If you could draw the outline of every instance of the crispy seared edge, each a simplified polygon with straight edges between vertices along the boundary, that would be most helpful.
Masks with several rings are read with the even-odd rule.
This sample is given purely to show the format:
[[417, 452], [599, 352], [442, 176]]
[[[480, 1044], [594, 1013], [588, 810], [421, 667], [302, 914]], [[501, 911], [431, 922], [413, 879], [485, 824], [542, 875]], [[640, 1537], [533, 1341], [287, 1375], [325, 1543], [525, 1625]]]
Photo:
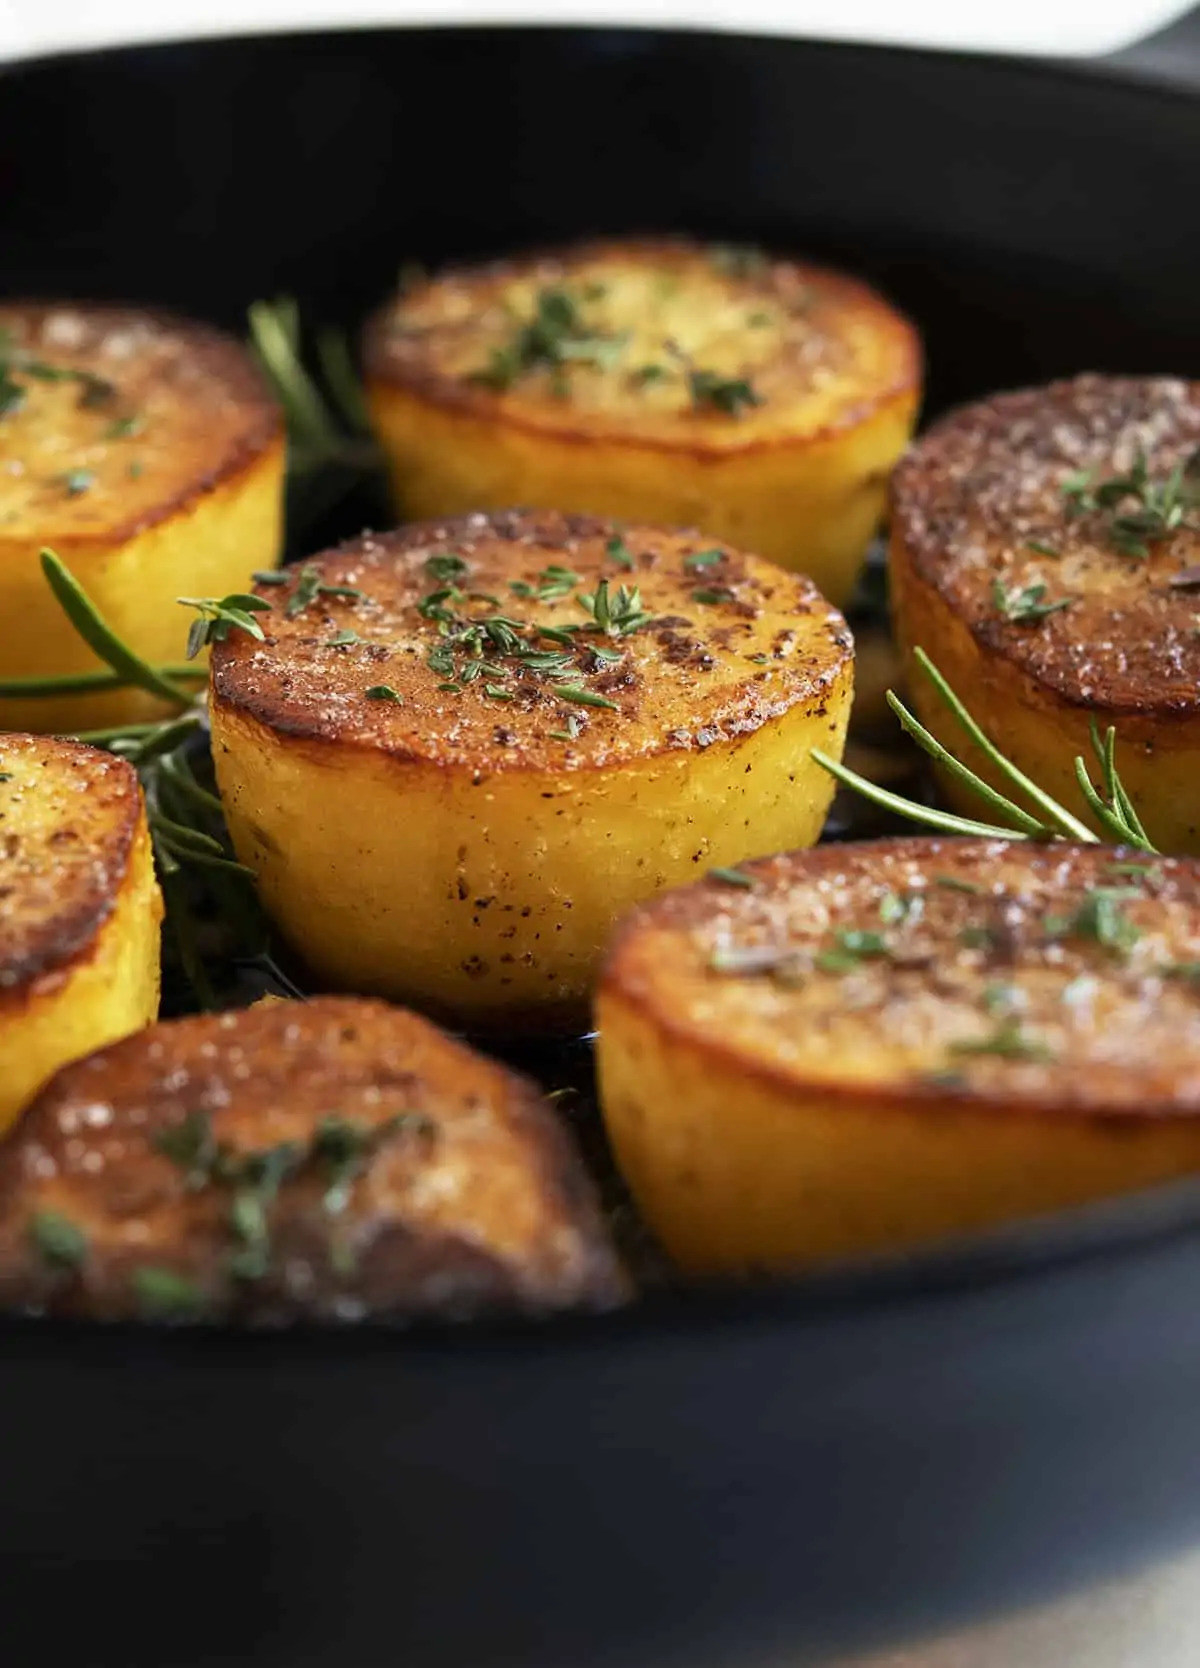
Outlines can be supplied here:
[[[87, 770], [103, 766], [103, 774], [90, 784], [88, 792], [98, 793], [105, 778], [112, 778], [111, 804], [121, 812], [110, 857], [101, 869], [92, 868], [88, 887], [79, 898], [73, 898], [71, 911], [29, 933], [24, 946], [19, 939], [0, 961], [0, 1004], [27, 1000], [37, 994], [36, 982], [50, 975], [62, 977], [92, 956], [100, 929], [112, 914], [128, 872], [144, 817], [144, 805], [136, 772], [129, 761], [68, 739], [40, 736], [35, 739], [38, 749], [63, 762], [76, 761]], [[0, 732], [0, 760], [6, 737]]]
[[[596, 988], [601, 1017], [605, 1003], [619, 1004], [678, 1044], [709, 1057], [722, 1068], [795, 1096], [849, 1105], [857, 1101], [922, 1112], [971, 1110], [1009, 1117], [1103, 1119], [1107, 1127], [1138, 1127], [1149, 1117], [1173, 1117], [1179, 1110], [1174, 1102], [1160, 1099], [1131, 1111], [1127, 1101], [1078, 1105], [1050, 1098], [1036, 1104], [991, 1088], [966, 1082], [942, 1085], [920, 1077], [904, 1083], [854, 1083], [786, 1070], [735, 1045], [713, 1029], [698, 1027], [662, 1000], [662, 979], [649, 973], [639, 954], [643, 929], [658, 926], [683, 932], [708, 917], [711, 907], [732, 918], [747, 895], [716, 879], [707, 878], [652, 898], [627, 914], [614, 930]], [[906, 836], [882, 840], [826, 845], [740, 863], [739, 871], [768, 883], [799, 871], [792, 884], [808, 890], [820, 884], [823, 873], [845, 864], [847, 851], [861, 862], [877, 851], [913, 861], [927, 859], [940, 876], [960, 869], [965, 879], [977, 875], [980, 854], [1006, 847], [1036, 859], [1047, 852], [1072, 854], [1080, 862], [1111, 870], [1114, 861], [1138, 860], [1194, 882], [1196, 911], [1200, 915], [1200, 864], [1186, 858], [1153, 857], [1129, 848], [1055, 843], [1047, 848], [1032, 843]]]
[[215, 378], [224, 382], [239, 405], [251, 413], [254, 421], [234, 445], [228, 445], [220, 460], [148, 510], [123, 522], [113, 522], [93, 534], [55, 534], [55, 550], [66, 559], [72, 550], [98, 544], [122, 544], [184, 511], [203, 497], [250, 470], [253, 465], [285, 448], [284, 415], [255, 359], [237, 338], [213, 325], [159, 308], [122, 306], [67, 299], [16, 299], [0, 301], [0, 320], [17, 313], [36, 322], [60, 311], [74, 312], [109, 329], [146, 320], [162, 331], [172, 333], [193, 348], [196, 360]]
[[[569, 419], [570, 403], [564, 400], [564, 419], [552, 423], [521, 412], [513, 399], [464, 377], [443, 372], [429, 363], [399, 364], [389, 350], [389, 324], [399, 302], [393, 296], [369, 318], [363, 334], [363, 366], [368, 377], [442, 409], [490, 421], [535, 436], [570, 444], [593, 445], [602, 434], [604, 445], [687, 455], [713, 461], [777, 450], [815, 446], [865, 422], [887, 406], [914, 399], [920, 392], [924, 369], [921, 341], [915, 326], [864, 281], [836, 270], [800, 262], [779, 262], [794, 269], [806, 282], [819, 285], [842, 306], [858, 306], [874, 315], [879, 326], [903, 339], [904, 371], [872, 397], [848, 404], [839, 420], [816, 429], [747, 441], [735, 448], [699, 437], [687, 438], [623, 433], [619, 420], [589, 426]], [[423, 282], [432, 286], [443, 280], [502, 282], [522, 276], [542, 262], [565, 258], [586, 260], [613, 254], [626, 254], [661, 263], [688, 261], [702, 254], [702, 246], [684, 239], [661, 237], [625, 240], [602, 240], [556, 249], [544, 249], [480, 266], [454, 266]]]

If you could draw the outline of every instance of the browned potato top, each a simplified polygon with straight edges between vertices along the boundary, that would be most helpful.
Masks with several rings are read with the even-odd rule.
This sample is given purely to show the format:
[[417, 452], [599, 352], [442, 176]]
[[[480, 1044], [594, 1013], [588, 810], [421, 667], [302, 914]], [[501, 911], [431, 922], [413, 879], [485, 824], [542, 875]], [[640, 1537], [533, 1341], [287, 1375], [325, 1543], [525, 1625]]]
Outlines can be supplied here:
[[367, 375], [400, 384], [442, 404], [585, 440], [601, 436], [716, 453], [824, 432], [860, 421], [873, 406], [917, 386], [921, 351], [913, 328], [863, 283], [845, 275], [748, 251], [660, 239], [603, 242], [447, 273], [411, 286], [382, 310], [367, 331]]
[[[1128, 710], [1191, 708], [1200, 693], [1200, 470], [1186, 467], [1200, 445], [1200, 384], [1170, 378], [1085, 375], [1042, 388], [998, 395], [945, 417], [914, 446], [893, 477], [893, 528], [923, 576], [952, 604], [981, 644], [1000, 652], [1069, 702]], [[1114, 481], [1133, 473], [1135, 490], [1122, 493]], [[1148, 483], [1140, 488], [1135, 476], [1143, 459]]]
[[141, 813], [141, 794], [135, 770], [127, 761], [78, 743], [45, 736], [0, 733], [0, 993], [68, 963], [91, 939], [111, 911], [126, 875]]
[[214, 696], [286, 734], [379, 749], [399, 756], [480, 770], [604, 766], [669, 750], [696, 749], [756, 728], [798, 702], [819, 704], [848, 672], [853, 647], [845, 623], [807, 580], [694, 533], [616, 524], [550, 512], [501, 512], [364, 536], [259, 589], [275, 606], [260, 616], [266, 642], [236, 632], [212, 654]]
[[140, 1313], [255, 1318], [463, 1315], [497, 1307], [543, 1310], [618, 1302], [626, 1290], [588, 1179], [567, 1135], [534, 1085], [475, 1053], [411, 1012], [353, 999], [324, 998], [305, 1003], [278, 1003], [163, 1023], [63, 1069], [32, 1104], [0, 1152], [0, 1302], [114, 1319]]
[[715, 878], [650, 901], [626, 919], [612, 946], [602, 982], [670, 1032], [743, 1063], [749, 1072], [838, 1095], [874, 1090], [901, 1098], [940, 1090], [953, 1099], [1063, 1111], [1162, 1114], [1200, 1109], [1200, 862], [1152, 858], [1097, 846], [906, 838], [817, 848], [744, 864], [745, 887]]
[[242, 467], [282, 436], [281, 416], [249, 354], [236, 340], [210, 327], [157, 312], [82, 304], [0, 303], [0, 540], [40, 540], [60, 547], [96, 538], [119, 543], [171, 514]]

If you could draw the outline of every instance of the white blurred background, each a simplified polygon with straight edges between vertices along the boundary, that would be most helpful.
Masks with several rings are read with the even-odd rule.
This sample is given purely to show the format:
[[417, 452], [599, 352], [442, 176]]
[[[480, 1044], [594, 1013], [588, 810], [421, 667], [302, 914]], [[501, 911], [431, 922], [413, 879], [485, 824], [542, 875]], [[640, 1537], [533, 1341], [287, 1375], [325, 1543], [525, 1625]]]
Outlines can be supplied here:
[[0, 58], [135, 41], [294, 28], [399, 23], [576, 22], [644, 26], [692, 27], [963, 49], [1079, 55], [1116, 51], [1159, 28], [1188, 9], [1188, 0], [1007, 0], [987, 5], [975, 0], [539, 0], [329, 0], [0, 0]]

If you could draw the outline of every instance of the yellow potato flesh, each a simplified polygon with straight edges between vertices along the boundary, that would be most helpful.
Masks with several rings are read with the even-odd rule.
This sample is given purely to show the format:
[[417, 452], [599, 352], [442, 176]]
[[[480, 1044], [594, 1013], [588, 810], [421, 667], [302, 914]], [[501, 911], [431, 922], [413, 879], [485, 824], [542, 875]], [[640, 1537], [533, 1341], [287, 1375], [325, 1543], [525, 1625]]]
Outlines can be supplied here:
[[785, 845], [810, 844], [818, 838], [831, 799], [831, 779], [808, 759], [811, 746], [841, 752], [849, 703], [848, 689], [822, 715], [797, 707], [760, 731], [695, 754], [669, 755], [612, 770], [495, 773], [474, 786], [469, 774], [281, 736], [221, 706], [214, 708], [215, 758], [228, 823], [236, 851], [255, 870], [266, 909], [320, 978], [333, 986], [417, 1002], [429, 1011], [483, 1025], [521, 1021], [549, 1027], [579, 1023], [600, 954], [616, 915], [644, 896], [718, 866]]
[[[451, 271], [404, 291], [369, 326], [365, 359], [368, 404], [391, 469], [398, 509], [405, 519], [441, 517], [515, 505], [583, 512], [646, 523], [692, 527], [809, 575], [831, 602], [845, 602], [883, 509], [887, 478], [911, 431], [921, 391], [920, 345], [910, 324], [865, 284], [847, 275], [753, 252], [717, 250], [680, 241], [615, 240], [484, 267]], [[573, 318], [578, 352], [557, 364], [521, 358], [522, 333], [550, 307]], [[730, 407], [695, 394], [696, 376], [747, 396]], [[509, 368], [498, 384], [487, 375], [497, 358]]]
[[1120, 1124], [999, 1116], [993, 1111], [956, 1110], [935, 1099], [901, 1108], [886, 1097], [798, 1094], [731, 1068], [669, 1037], [622, 1000], [603, 992], [597, 1006], [599, 1078], [607, 1128], [618, 1162], [644, 1217], [675, 1263], [693, 1274], [736, 1274], [801, 1268], [835, 1259], [912, 1248], [1200, 1171], [1200, 1132], [1195, 1119], [1141, 1127], [1135, 1140]]
[[[279, 441], [242, 471], [122, 543], [63, 541], [56, 550], [112, 629], [149, 662], [182, 664], [191, 614], [176, 602], [179, 596], [220, 596], [247, 588], [251, 571], [276, 565], [282, 538], [283, 442]], [[75, 631], [46, 584], [38, 559], [44, 540], [6, 538], [0, 526], [0, 680], [102, 671], [103, 665]], [[20, 698], [0, 696], [0, 729], [69, 732], [149, 720], [169, 710], [153, 696], [133, 688], [107, 692]]]
[[[1200, 866], [1188, 859], [1153, 859], [1087, 845], [909, 838], [825, 846], [749, 864], [747, 890], [709, 883], [666, 894], [634, 911], [617, 930], [599, 982], [597, 1068], [604, 1119], [616, 1160], [647, 1222], [677, 1264], [693, 1273], [732, 1274], [798, 1269], [836, 1259], [914, 1248], [1200, 1171], [1200, 1020], [1190, 968], [1200, 965]], [[1092, 913], [1106, 888], [1113, 932], [1102, 938]]]
[[[833, 781], [810, 757], [815, 746], [841, 756], [852, 691], [852, 649], [844, 623], [806, 581], [742, 553], [711, 549], [698, 534], [579, 520], [533, 511], [369, 535], [313, 561], [328, 590], [302, 606], [273, 586], [263, 645], [232, 637], [214, 652], [211, 710], [217, 780], [237, 856], [254, 871], [269, 914], [323, 983], [407, 1001], [467, 1025], [557, 1028], [585, 1023], [587, 994], [611, 923], [630, 903], [717, 866], [819, 837]], [[436, 617], [449, 593], [436, 575], [446, 562], [459, 564], [456, 608], [485, 623], [498, 606], [517, 613], [525, 654], [543, 626], [537, 653], [572, 665], [541, 669], [510, 649], [467, 662], [447, 649], [449, 625]], [[592, 625], [580, 601], [605, 587], [612, 606], [633, 587], [649, 623], [623, 636]], [[549, 571], [551, 596], [530, 595]]]
[[888, 472], [906, 443], [915, 416], [916, 394], [894, 400], [853, 426], [817, 440], [763, 446], [716, 457], [623, 444], [592, 436], [585, 444], [438, 408], [395, 387], [376, 383], [369, 391], [374, 424], [390, 463], [396, 500], [407, 517], [423, 519], [513, 504], [581, 511], [670, 525], [694, 526], [808, 575], [835, 605], [845, 603], [883, 511]]

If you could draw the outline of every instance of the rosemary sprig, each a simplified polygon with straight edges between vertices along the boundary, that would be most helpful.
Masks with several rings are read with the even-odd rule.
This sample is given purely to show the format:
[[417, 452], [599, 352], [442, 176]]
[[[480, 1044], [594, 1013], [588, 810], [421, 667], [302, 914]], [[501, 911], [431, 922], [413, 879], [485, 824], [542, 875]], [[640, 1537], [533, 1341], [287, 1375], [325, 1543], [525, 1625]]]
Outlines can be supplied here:
[[[962, 729], [996, 769], [1036, 808], [1036, 815], [991, 786], [940, 743], [890, 690], [886, 698], [902, 727], [931, 758], [979, 798], [1003, 820], [993, 823], [973, 820], [914, 801], [883, 788], [817, 749], [811, 757], [840, 783], [893, 814], [947, 833], [995, 838], [1044, 840], [1066, 838], [1087, 843], [1102, 843], [1100, 837], [1010, 761], [980, 727], [925, 652], [919, 648], [914, 651], [914, 661]], [[1078, 757], [1074, 766], [1085, 802], [1111, 841], [1153, 854], [1157, 851], [1150, 841], [1118, 773], [1115, 761], [1116, 733], [1111, 726], [1102, 740], [1093, 718], [1090, 743], [1100, 770], [1100, 784], [1093, 784], [1085, 759]]]
[[[290, 994], [298, 994], [268, 954], [268, 930], [248, 873], [232, 856], [217, 795], [195, 775], [191, 758], [205, 727], [204, 701], [180, 685], [204, 674], [193, 667], [153, 667], [111, 629], [72, 574], [53, 551], [41, 553], [44, 578], [78, 634], [109, 670], [73, 677], [7, 681], [0, 692], [51, 694], [133, 686], [160, 697], [173, 710], [163, 720], [75, 731], [75, 738], [124, 757], [138, 773], [166, 909], [167, 941], [200, 1007], [216, 1007], [218, 998], [207, 964], [223, 959], [254, 967]], [[192, 627], [226, 633], [238, 629], [262, 636], [254, 614], [265, 606], [259, 598], [187, 599], [201, 611]]]
[[53, 551], [44, 548], [40, 554], [42, 571], [51, 590], [76, 631], [92, 650], [125, 684], [137, 687], [178, 708], [188, 707], [193, 697], [138, 655], [109, 627], [77, 581]]
[[357, 486], [381, 474], [382, 457], [370, 429], [365, 399], [348, 344], [340, 333], [329, 329], [316, 332], [315, 345], [319, 379], [305, 365], [299, 308], [294, 298], [284, 296], [272, 301], [258, 300], [247, 309], [250, 344], [284, 412], [288, 436], [288, 526], [293, 532], [327, 511]]

